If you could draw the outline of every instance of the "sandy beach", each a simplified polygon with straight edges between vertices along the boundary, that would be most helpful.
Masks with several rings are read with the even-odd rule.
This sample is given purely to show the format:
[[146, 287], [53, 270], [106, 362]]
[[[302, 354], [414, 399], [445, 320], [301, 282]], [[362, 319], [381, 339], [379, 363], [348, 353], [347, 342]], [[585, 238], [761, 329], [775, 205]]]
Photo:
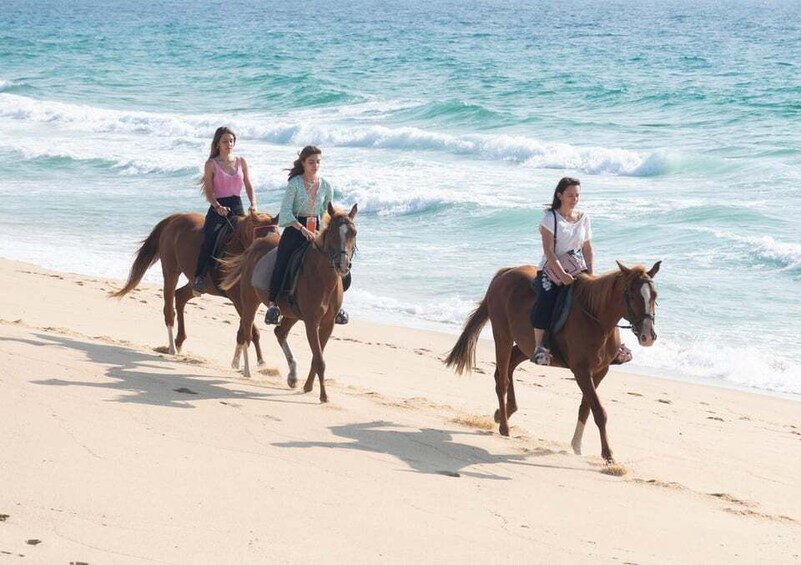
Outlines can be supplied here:
[[[0, 259], [0, 561], [11, 563], [328, 563], [585, 562], [660, 563], [798, 562], [801, 558], [801, 425], [797, 401], [612, 371], [599, 391], [609, 415], [610, 442], [625, 476], [603, 474], [597, 430], [590, 420], [585, 435], [584, 456], [573, 455], [570, 444], [581, 394], [567, 371], [525, 365], [516, 372], [519, 410], [511, 420], [511, 438], [500, 437], [491, 419], [495, 407], [492, 342], [481, 340], [476, 374], [457, 377], [439, 361], [456, 339], [452, 335], [358, 322], [337, 328], [326, 352], [330, 404], [285, 385], [286, 364], [271, 333], [263, 333], [267, 366], [250, 382], [230, 367], [237, 317], [227, 300], [205, 297], [193, 300], [187, 310], [188, 339], [179, 357], [158, 352], [167, 343], [159, 287], [145, 284], [121, 301], [106, 298], [122, 281], [52, 272], [24, 263]], [[304, 335], [296, 327], [291, 342], [304, 379], [310, 357]]]

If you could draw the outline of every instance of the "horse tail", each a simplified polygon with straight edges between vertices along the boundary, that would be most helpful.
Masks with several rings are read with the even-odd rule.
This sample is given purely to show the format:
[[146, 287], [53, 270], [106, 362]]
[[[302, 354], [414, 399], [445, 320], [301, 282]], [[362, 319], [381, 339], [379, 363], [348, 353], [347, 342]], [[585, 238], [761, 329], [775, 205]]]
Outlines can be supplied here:
[[[489, 318], [487, 302], [487, 294], [476, 308], [471, 314], [465, 324], [464, 329], [453, 348], [449, 353], [444, 362], [449, 367], [454, 367], [457, 374], [461, 374], [466, 370], [471, 373], [476, 364], [475, 349], [481, 331]], [[498, 271], [493, 278], [490, 285], [502, 274], [510, 270], [510, 268], [503, 268]]]
[[120, 298], [124, 296], [137, 286], [148, 269], [159, 260], [159, 239], [164, 229], [174, 218], [178, 214], [174, 214], [162, 220], [157, 224], [147, 238], [143, 240], [130, 270], [127, 282], [121, 290], [110, 293], [110, 297]]

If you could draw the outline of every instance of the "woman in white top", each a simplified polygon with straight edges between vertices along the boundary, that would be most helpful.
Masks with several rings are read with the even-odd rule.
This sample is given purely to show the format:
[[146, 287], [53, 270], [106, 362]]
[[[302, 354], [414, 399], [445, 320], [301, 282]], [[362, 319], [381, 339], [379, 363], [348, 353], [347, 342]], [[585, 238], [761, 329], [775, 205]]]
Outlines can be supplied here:
[[551, 206], [545, 212], [539, 227], [544, 254], [539, 264], [540, 291], [536, 303], [533, 323], [535, 335], [535, 351], [531, 361], [541, 365], [550, 365], [550, 352], [542, 344], [545, 332], [550, 326], [554, 306], [561, 291], [565, 286], [573, 283], [575, 277], [568, 273], [557, 258], [570, 251], [575, 261], [583, 266], [583, 272], [593, 274], [593, 251], [591, 243], [592, 233], [589, 215], [576, 209], [580, 196], [581, 186], [578, 178], [564, 177], [559, 181], [554, 192]]

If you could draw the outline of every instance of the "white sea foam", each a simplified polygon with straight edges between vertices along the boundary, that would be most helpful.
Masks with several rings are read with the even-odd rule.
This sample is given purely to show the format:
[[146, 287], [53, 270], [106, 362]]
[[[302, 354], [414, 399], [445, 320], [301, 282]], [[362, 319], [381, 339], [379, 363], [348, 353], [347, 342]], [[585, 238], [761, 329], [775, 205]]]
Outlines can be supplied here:
[[435, 151], [472, 156], [485, 160], [508, 161], [536, 168], [577, 170], [585, 173], [634, 176], [650, 176], [666, 172], [658, 157], [618, 148], [580, 147], [562, 143], [548, 143], [521, 135], [450, 134], [413, 127], [389, 127], [382, 125], [347, 126], [323, 123], [319, 120], [279, 121], [263, 116], [238, 116], [232, 120], [229, 116], [165, 114], [139, 111], [123, 111], [52, 101], [46, 101], [0, 92], [0, 117], [51, 124], [80, 131], [142, 134], [166, 137], [207, 137], [219, 123], [229, 123], [238, 130], [240, 136], [285, 145], [301, 146], [310, 143], [329, 146], [374, 148], [407, 151]]
[[711, 233], [716, 237], [741, 244], [751, 250], [751, 254], [762, 260], [778, 263], [789, 270], [801, 269], [801, 243], [790, 243], [778, 241], [770, 236], [742, 236], [731, 232], [706, 228], [698, 228], [699, 231]]
[[725, 343], [717, 343], [710, 339], [685, 343], [677, 343], [660, 336], [655, 345], [649, 348], [642, 348], [636, 345], [636, 340], [629, 340], [634, 353], [636, 365], [660, 370], [665, 376], [698, 378], [712, 384], [741, 386], [796, 395], [801, 395], [801, 366], [789, 359], [754, 346], [748, 347], [734, 347]]

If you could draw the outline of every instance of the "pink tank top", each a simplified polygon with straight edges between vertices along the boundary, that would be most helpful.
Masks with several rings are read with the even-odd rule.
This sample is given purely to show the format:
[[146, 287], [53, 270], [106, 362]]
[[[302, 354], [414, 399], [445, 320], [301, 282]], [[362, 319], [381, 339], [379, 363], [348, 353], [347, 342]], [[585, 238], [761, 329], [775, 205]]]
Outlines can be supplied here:
[[234, 196], [240, 196], [243, 185], [244, 177], [241, 164], [241, 160], [238, 156], [236, 159], [236, 174], [231, 174], [227, 173], [218, 162], [216, 158], [212, 160], [216, 169], [213, 181], [213, 190], [215, 198], [220, 198]]

